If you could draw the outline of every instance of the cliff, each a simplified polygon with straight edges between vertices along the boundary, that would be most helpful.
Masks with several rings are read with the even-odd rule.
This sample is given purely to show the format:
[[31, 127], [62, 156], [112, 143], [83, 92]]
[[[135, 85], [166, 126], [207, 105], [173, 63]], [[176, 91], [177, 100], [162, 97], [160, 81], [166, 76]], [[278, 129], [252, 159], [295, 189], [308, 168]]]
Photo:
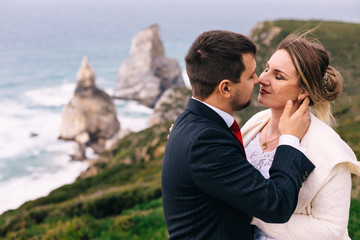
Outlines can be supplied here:
[[122, 99], [135, 100], [149, 107], [153, 107], [162, 94], [167, 89], [182, 86], [184, 86], [181, 70], [176, 59], [170, 59], [166, 57], [163, 45], [160, 37], [158, 25], [153, 25], [137, 33], [133, 38], [129, 57], [124, 61], [119, 70], [117, 82], [115, 87], [114, 96], [116, 98]]
[[183, 112], [189, 100], [192, 95], [191, 89], [185, 87], [173, 88], [169, 89], [164, 92], [161, 96], [159, 100], [155, 104], [153, 113], [150, 119], [150, 126], [161, 123], [174, 122], [180, 113]]

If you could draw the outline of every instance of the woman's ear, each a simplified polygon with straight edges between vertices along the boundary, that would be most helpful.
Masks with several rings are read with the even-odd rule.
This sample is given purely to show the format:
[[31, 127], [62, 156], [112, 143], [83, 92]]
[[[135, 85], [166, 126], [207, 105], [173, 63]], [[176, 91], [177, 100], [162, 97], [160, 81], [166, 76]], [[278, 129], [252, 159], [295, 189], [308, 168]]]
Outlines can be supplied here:
[[231, 85], [231, 81], [227, 80], [229, 79], [225, 79], [223, 80], [219, 83], [218, 88], [219, 92], [223, 97], [228, 98], [231, 96], [230, 91]]
[[297, 102], [302, 102], [305, 98], [309, 96], [308, 92], [306, 90], [302, 90], [298, 96], [297, 100], [299, 101]]

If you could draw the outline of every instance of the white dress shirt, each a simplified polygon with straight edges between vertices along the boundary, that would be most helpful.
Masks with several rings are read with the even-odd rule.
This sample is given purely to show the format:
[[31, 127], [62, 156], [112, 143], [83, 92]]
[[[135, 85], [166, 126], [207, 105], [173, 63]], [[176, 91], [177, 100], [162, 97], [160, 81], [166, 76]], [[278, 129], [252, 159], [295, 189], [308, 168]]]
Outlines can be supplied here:
[[[300, 146], [300, 143], [298, 138], [292, 135], [281, 135], [279, 139], [279, 145], [288, 145], [293, 147], [299, 150], [305, 154], [306, 154], [306, 149]], [[213, 106], [198, 99], [194, 97], [192, 97], [193, 99], [198, 101], [204, 104], [213, 110], [221, 117], [222, 117], [225, 122], [229, 128], [233, 124], [234, 120], [234, 117], [228, 113]]]

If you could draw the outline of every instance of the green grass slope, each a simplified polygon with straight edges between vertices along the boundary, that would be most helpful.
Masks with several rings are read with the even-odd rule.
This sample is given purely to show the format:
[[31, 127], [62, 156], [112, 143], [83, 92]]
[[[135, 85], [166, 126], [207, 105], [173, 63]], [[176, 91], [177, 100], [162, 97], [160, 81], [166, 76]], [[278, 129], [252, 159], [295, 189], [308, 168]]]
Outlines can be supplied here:
[[103, 154], [82, 177], [78, 178], [73, 184], [66, 185], [53, 191], [47, 196], [26, 203], [18, 209], [6, 212], [0, 216], [0, 239], [163, 239], [167, 237], [167, 232], [164, 221], [161, 199], [161, 186], [160, 179], [162, 159], [170, 124], [163, 124], [154, 126], [138, 133], [133, 133], [122, 139], [114, 149]]

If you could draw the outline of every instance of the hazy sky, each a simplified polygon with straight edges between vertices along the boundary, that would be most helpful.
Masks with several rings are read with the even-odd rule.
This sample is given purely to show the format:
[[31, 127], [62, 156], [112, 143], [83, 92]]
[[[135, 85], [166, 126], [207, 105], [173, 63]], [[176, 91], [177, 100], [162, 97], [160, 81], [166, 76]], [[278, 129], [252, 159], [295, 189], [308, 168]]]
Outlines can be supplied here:
[[303, 0], [299, 1], [279, 0], [250, 0], [246, 1], [240, 0], [105, 0], [99, 1], [77, 0], [10, 0], [0, 0], [0, 48], [8, 48], [16, 46], [56, 46], [60, 47], [73, 45], [81, 46], [98, 44], [100, 40], [108, 45], [125, 46], [121, 54], [127, 54], [131, 39], [138, 31], [155, 23], [160, 25], [161, 35], [170, 54], [177, 55], [177, 51], [183, 51], [197, 35], [204, 31], [215, 29], [224, 29], [244, 34], [248, 34], [256, 23], [269, 20], [290, 19], [337, 21], [360, 23], [360, 0]]
[[34, 0], [30, 1], [26, 0], [0, 0], [0, 21], [5, 14], [20, 14], [24, 12], [42, 15], [43, 12], [52, 13], [55, 17], [58, 12], [66, 12], [70, 16], [87, 13], [87, 18], [100, 18], [104, 15], [110, 14], [121, 18], [125, 20], [133, 20], [136, 18], [142, 18], [145, 20], [160, 20], [165, 21], [170, 18], [177, 18], [180, 20], [200, 20], [192, 22], [192, 24], [198, 24], [202, 22], [200, 18], [207, 17], [218, 18], [220, 22], [227, 21], [234, 21], [238, 18], [242, 19], [246, 18], [250, 21], [255, 21], [272, 20], [282, 18], [313, 19], [336, 20], [360, 23], [360, 0], [303, 0], [299, 1], [279, 0], [250, 0], [246, 1], [240, 0], [138, 0], [134, 1], [130, 0], [104, 0], [100, 1], [72, 0]]

